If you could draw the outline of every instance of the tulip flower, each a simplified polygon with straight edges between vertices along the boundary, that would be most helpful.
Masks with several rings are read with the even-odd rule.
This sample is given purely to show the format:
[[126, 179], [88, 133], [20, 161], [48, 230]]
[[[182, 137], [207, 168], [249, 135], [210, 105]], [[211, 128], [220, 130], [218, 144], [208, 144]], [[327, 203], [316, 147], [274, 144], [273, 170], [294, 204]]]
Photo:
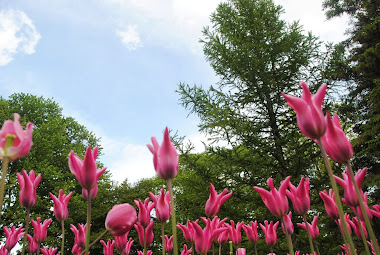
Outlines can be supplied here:
[[270, 221], [269, 225], [267, 220], [265, 220], [263, 226], [260, 222], [260, 226], [263, 231], [265, 235], [265, 240], [268, 246], [272, 247], [273, 246], [274, 246], [277, 240], [277, 235], [276, 230], [279, 223], [278, 221], [274, 224], [273, 225], [273, 221]]
[[[372, 220], [373, 216], [374, 215], [378, 217], [380, 216], [380, 212], [378, 212], [369, 208], [367, 200], [367, 194], [365, 191], [363, 194], [363, 204], [364, 206], [369, 219], [370, 220]], [[353, 207], [349, 205], [348, 204], [345, 198], [342, 198], [342, 201], [349, 206], [351, 210], [353, 210], [356, 215], [363, 221], [364, 221], [364, 217], [360, 207], [361, 206]]]
[[[359, 206], [359, 200], [357, 194], [356, 194], [353, 182], [350, 177], [348, 173], [348, 169], [346, 167], [346, 173], [342, 173], [343, 179], [339, 178], [340, 177], [334, 176], [334, 177], [337, 183], [341, 185], [344, 191], [344, 197], [347, 204], [348, 205], [352, 207], [356, 207]], [[355, 176], [355, 180], [360, 190], [366, 174], [367, 168], [364, 168], [359, 170]], [[363, 196], [363, 191], [361, 191], [361, 192]]]
[[[192, 224], [188, 219], [187, 222], [187, 226], [183, 225], [179, 223], [178, 222], [177, 226], [183, 233], [184, 239], [189, 243], [193, 243], [195, 239], [194, 240], [195, 231]], [[195, 223], [198, 223], [199, 220], [196, 220]]]
[[292, 212], [289, 212], [287, 215], [283, 216], [283, 223], [285, 224], [281, 224], [283, 231], [286, 235], [287, 232], [289, 235], [293, 234], [294, 230], [294, 226], [291, 219], [292, 219]]
[[[347, 228], [350, 235], [352, 234], [352, 230], [350, 224], [349, 225], [350, 218], [349, 213], [348, 215], [346, 212], [344, 216]], [[340, 219], [337, 220], [343, 234], [344, 234], [344, 231], [342, 223]]]
[[242, 227], [245, 232], [247, 236], [249, 241], [252, 243], [256, 244], [257, 243], [259, 238], [257, 230], [258, 223], [256, 220], [255, 222], [251, 221], [250, 224], [251, 225], [243, 225]]
[[[170, 238], [166, 235], [164, 236], [165, 244], [165, 251], [167, 252], [171, 252], [173, 249], [173, 236], [170, 237]], [[162, 235], [161, 238], [163, 238]]]
[[237, 223], [236, 228], [235, 230], [235, 224], [233, 220], [230, 221], [231, 225], [229, 226], [228, 227], [229, 235], [230, 239], [235, 246], [239, 245], [241, 242], [242, 237], [241, 236], [241, 229], [244, 224], [245, 223], [241, 222]]
[[40, 250], [43, 255], [55, 255], [58, 249], [56, 247], [55, 249], [51, 247], [47, 248], [40, 249]]
[[[348, 222], [351, 226], [354, 231], [355, 235], [360, 239], [362, 239], [360, 227], [364, 230], [363, 231], [365, 238], [368, 238], [368, 233], [366, 227], [365, 222], [357, 218], [358, 217], [353, 217], [351, 222], [351, 220], [348, 221]], [[360, 223], [361, 225], [361, 226], [359, 225]]]
[[170, 140], [168, 128], [166, 128], [164, 133], [164, 137], [161, 146], [158, 144], [156, 138], [154, 137], [151, 138], [153, 145], [147, 145], [149, 149], [153, 155], [153, 159], [154, 167], [159, 177], [165, 180], [170, 180], [177, 176], [178, 170], [178, 155], [173, 143]]
[[138, 208], [139, 209], [138, 218], [139, 223], [145, 228], [146, 227], [150, 224], [151, 220], [151, 218], [150, 214], [155, 205], [154, 203], [149, 201], [149, 198], [145, 198], [144, 205], [141, 200], [134, 200], [134, 201]]
[[[220, 220], [217, 216], [212, 219], [212, 220], [208, 218], [202, 217], [201, 218], [205, 225], [208, 226], [210, 233], [214, 233], [215, 230], [219, 229], [225, 227], [223, 226], [229, 227], [229, 225], [224, 223], [227, 221], [227, 218]], [[216, 235], [213, 235], [212, 242], [217, 241], [218, 235], [214, 234]], [[228, 230], [227, 227], [226, 230]]]
[[294, 185], [289, 182], [289, 187], [290, 191], [286, 189], [286, 194], [291, 200], [293, 204], [293, 207], [296, 213], [300, 215], [306, 215], [310, 208], [309, 186], [309, 178], [306, 178], [302, 177], [298, 186], [299, 187], [295, 187]]
[[[169, 220], [171, 213], [170, 215], [171, 210], [170, 203], [170, 195], [168, 191], [165, 195], [165, 189], [163, 188], [162, 187], [160, 196], [157, 196], [150, 192], [149, 193], [149, 194], [153, 201], [155, 206], [155, 211], [156, 217], [158, 222], [164, 223]], [[149, 219], [150, 221], [150, 216]]]
[[[154, 237], [153, 230], [154, 223], [155, 222], [151, 221], [148, 226], [144, 229], [144, 227], [138, 222], [134, 225], [139, 237], [139, 241], [142, 247], [143, 246], [144, 248], [144, 242], [147, 248], [153, 241]], [[145, 232], [145, 236], [144, 234]]]
[[225, 231], [224, 231], [217, 236], [217, 243], [218, 241], [219, 245], [221, 245], [225, 244], [230, 238], [230, 234], [228, 230], [228, 226], [230, 225], [226, 224], [223, 224], [223, 228], [225, 228]]
[[208, 220], [205, 228], [203, 229], [195, 222], [190, 222], [190, 224], [192, 224], [194, 231], [194, 238], [195, 248], [196, 252], [202, 255], [206, 254], [210, 249], [215, 236], [217, 236], [222, 232], [226, 230], [224, 229], [216, 229], [213, 231], [211, 231], [211, 221], [209, 218]]
[[94, 150], [91, 150], [91, 146], [88, 146], [85, 154], [84, 161], [72, 151], [69, 154], [69, 166], [70, 170], [77, 179], [80, 184], [84, 189], [89, 190], [93, 189], [101, 175], [105, 172], [106, 168], [101, 169], [97, 169], [96, 160], [98, 151], [98, 147], [95, 147]]
[[271, 190], [270, 192], [264, 189], [257, 187], [253, 187], [260, 195], [264, 203], [273, 215], [280, 218], [287, 214], [287, 213], [289, 209], [288, 200], [285, 194], [288, 186], [290, 182], [290, 177], [289, 175], [282, 183], [281, 181], [281, 185], [278, 192], [274, 186], [273, 183], [273, 179], [271, 178], [268, 179], [267, 182]]
[[224, 189], [223, 192], [218, 195], [216, 191], [214, 186], [210, 183], [210, 194], [209, 198], [206, 203], [205, 208], [205, 212], [207, 217], [211, 218], [216, 216], [218, 213], [222, 204], [228, 200], [232, 195], [232, 192], [228, 193], [228, 189]]
[[111, 242], [110, 238], [106, 244], [102, 239], [100, 242], [103, 246], [103, 254], [106, 255], [113, 255], [113, 249], [115, 245], [115, 242], [113, 241]]
[[34, 229], [34, 240], [38, 243], [40, 244], [46, 239], [47, 235], [47, 229], [52, 221], [52, 219], [46, 219], [41, 225], [41, 219], [39, 216], [36, 223], [34, 220], [31, 220], [31, 223]]
[[326, 122], [321, 108], [323, 103], [324, 97], [326, 93], [327, 85], [325, 84], [321, 86], [318, 90], [316, 94], [311, 95], [308, 85], [304, 82], [300, 82], [303, 89], [303, 93], [301, 98], [288, 95], [282, 93], [289, 106], [295, 110], [297, 115], [297, 123], [299, 128], [303, 134], [307, 137], [311, 139], [317, 139], [323, 136], [326, 130]]
[[77, 246], [81, 248], [85, 247], [86, 241], [86, 225], [88, 224], [82, 225], [84, 224], [78, 224], [78, 229], [73, 225], [71, 223], [70, 228], [71, 230], [74, 234], [75, 235], [74, 242]]
[[3, 229], [6, 239], [5, 244], [4, 246], [7, 251], [10, 252], [18, 242], [23, 235], [24, 237], [24, 229], [21, 227], [17, 228], [17, 229], [13, 226], [10, 228], [4, 226]]
[[376, 255], [375, 250], [373, 246], [372, 240], [371, 242], [369, 241], [367, 241], [368, 245], [371, 247], [372, 255]]
[[305, 223], [297, 223], [297, 225], [301, 227], [305, 230], [307, 231], [308, 228], [309, 232], [310, 236], [312, 239], [316, 239], [319, 235], [319, 229], [317, 225], [318, 217], [319, 216], [315, 216], [312, 222], [312, 224], [307, 223], [308, 225], [308, 227], [307, 227]]
[[36, 178], [33, 170], [29, 171], [29, 176], [25, 170], [22, 170], [22, 175], [18, 173], [16, 174], [20, 185], [20, 195], [19, 193], [20, 204], [24, 207], [28, 209], [29, 208], [30, 209], [37, 202], [37, 198], [36, 191], [37, 187], [40, 182], [41, 178], [41, 174], [39, 174]]
[[78, 246], [75, 242], [73, 248], [72, 246], [72, 251], [71, 251], [73, 255], [80, 255], [82, 250], [80, 246]]
[[115, 243], [115, 247], [117, 251], [118, 250], [120, 254], [122, 253], [126, 246], [128, 241], [128, 236], [129, 232], [127, 232], [123, 235], [118, 236], [114, 236]]
[[352, 158], [353, 154], [353, 149], [351, 144], [348, 139], [344, 133], [340, 124], [338, 116], [335, 113], [333, 116], [333, 121], [332, 121], [328, 112], [326, 113], [327, 129], [325, 134], [322, 138], [322, 141], [327, 153], [334, 162], [345, 164]]
[[192, 252], [192, 248], [188, 249], [186, 244], [184, 244], [183, 251], [182, 249], [181, 255], [190, 255]]
[[19, 121], [20, 115], [16, 113], [14, 115], [14, 121], [8, 120], [5, 121], [0, 131], [0, 159], [4, 159], [4, 157], [7, 157], [9, 161], [13, 161], [21, 157], [24, 157], [29, 154], [31, 146], [33, 145], [32, 139], [33, 129], [33, 123], [28, 123], [25, 131]]
[[72, 192], [71, 192], [67, 195], [63, 194], [63, 190], [61, 189], [60, 188], [58, 198], [51, 193], [49, 191], [49, 194], [54, 203], [54, 214], [57, 220], [59, 221], [63, 221], [67, 219], [69, 214], [68, 211], [68, 204], [70, 199], [72, 195]]
[[236, 254], [239, 255], [246, 255], [246, 249], [244, 248], [238, 248]]
[[5, 247], [5, 245], [4, 245], [0, 247], [0, 255], [8, 255], [8, 251]]
[[[97, 182], [93, 188], [92, 188], [90, 192], [90, 196], [91, 200], [95, 198], [98, 192], [98, 185]], [[86, 189], [82, 188], [82, 195], [85, 200], [88, 200], [88, 191]]]
[[[144, 251], [137, 251], [137, 255], [144, 255]], [[148, 250], [146, 254], [148, 255], [152, 255], [154, 253], [150, 250]]]
[[114, 236], [121, 236], [125, 234], [131, 230], [137, 220], [137, 215], [136, 211], [134, 207], [127, 203], [116, 205], [108, 212], [108, 213], [106, 217], [105, 224], [106, 229], [110, 231], [110, 233]]
[[39, 249], [39, 247], [40, 245], [36, 242], [32, 236], [28, 234], [27, 237], [29, 244], [29, 253], [34, 254], [34, 253], [38, 253]]
[[320, 196], [324, 202], [325, 206], [326, 212], [331, 219], [335, 220], [339, 219], [339, 214], [336, 203], [334, 194], [332, 189], [330, 189], [328, 194], [326, 190], [323, 190], [325, 191], [319, 193]]
[[129, 238], [129, 239], [124, 249], [121, 253], [121, 255], [129, 255], [131, 251], [131, 247], [134, 241], [133, 242], [132, 238]]
[[372, 210], [373, 215], [374, 215], [378, 218], [380, 218], [380, 205], [374, 205], [373, 208], [375, 210]]

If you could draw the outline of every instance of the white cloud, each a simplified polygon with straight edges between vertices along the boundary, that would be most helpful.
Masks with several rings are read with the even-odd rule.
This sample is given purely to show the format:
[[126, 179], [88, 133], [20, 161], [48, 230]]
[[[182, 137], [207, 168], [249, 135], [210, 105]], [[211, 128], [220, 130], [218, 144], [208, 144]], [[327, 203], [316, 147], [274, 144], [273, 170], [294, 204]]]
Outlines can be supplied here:
[[125, 31], [117, 30], [116, 33], [121, 39], [121, 40], [123, 44], [128, 50], [132, 51], [138, 49], [136, 48], [142, 47], [141, 39], [140, 38], [139, 34], [137, 31], [137, 25], [128, 25], [127, 30]]
[[33, 23], [23, 11], [11, 10], [6, 10], [0, 11], [0, 66], [4, 66], [11, 62], [16, 54], [19, 53], [33, 54], [35, 52], [35, 48], [38, 42], [41, 37], [37, 31]]

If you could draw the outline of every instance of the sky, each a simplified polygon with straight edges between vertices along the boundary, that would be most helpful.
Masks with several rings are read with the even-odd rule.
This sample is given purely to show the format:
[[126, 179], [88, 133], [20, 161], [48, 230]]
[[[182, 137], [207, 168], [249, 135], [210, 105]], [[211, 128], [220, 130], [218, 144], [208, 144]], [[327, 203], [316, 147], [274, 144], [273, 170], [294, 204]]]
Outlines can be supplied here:
[[[88, 1], [66, 0], [1, 0], [0, 5], [0, 95], [5, 98], [14, 93], [22, 92], [54, 99], [63, 109], [63, 114], [74, 118], [100, 138], [104, 153], [99, 159], [110, 171], [114, 180], [120, 182], [127, 178], [132, 183], [142, 178], [155, 176], [151, 154], [146, 146], [154, 135], [161, 144], [162, 133], [166, 126], [193, 141], [200, 152], [206, 137], [198, 132], [198, 118], [179, 105], [179, 96], [175, 91], [181, 82], [191, 85], [200, 85], [207, 87], [216, 83], [218, 79], [205, 59], [199, 40], [202, 36], [202, 28], [210, 24], [208, 18], [222, 0], [96, 0]], [[275, 0], [275, 3], [283, 6], [286, 12], [280, 17], [290, 22], [297, 20], [304, 26], [305, 32], [310, 31], [324, 41], [338, 42], [345, 38], [344, 32], [348, 25], [348, 19], [344, 17], [327, 21], [322, 10], [322, 0]]]

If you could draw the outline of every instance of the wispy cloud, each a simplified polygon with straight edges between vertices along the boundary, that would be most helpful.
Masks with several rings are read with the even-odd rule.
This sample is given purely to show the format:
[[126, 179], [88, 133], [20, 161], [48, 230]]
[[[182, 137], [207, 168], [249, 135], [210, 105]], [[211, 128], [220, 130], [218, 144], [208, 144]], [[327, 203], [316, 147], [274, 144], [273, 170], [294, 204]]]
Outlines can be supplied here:
[[138, 32], [137, 29], [137, 25], [128, 25], [127, 29], [126, 31], [118, 30], [117, 29], [116, 33], [120, 38], [122, 43], [127, 49], [131, 51], [135, 50], [140, 47], [142, 47], [142, 43]]
[[41, 37], [37, 31], [33, 23], [23, 11], [9, 9], [0, 11], [0, 66], [6, 65], [12, 61], [17, 53], [33, 54], [35, 52], [35, 48], [38, 42]]

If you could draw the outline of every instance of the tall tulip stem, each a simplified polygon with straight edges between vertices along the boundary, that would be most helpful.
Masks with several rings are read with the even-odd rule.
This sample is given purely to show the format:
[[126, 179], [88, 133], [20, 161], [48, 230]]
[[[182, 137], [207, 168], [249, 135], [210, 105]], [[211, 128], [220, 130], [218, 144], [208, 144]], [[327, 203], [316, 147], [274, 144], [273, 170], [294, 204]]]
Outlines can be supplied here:
[[174, 255], [178, 255], [177, 238], [177, 232], [175, 211], [175, 207], [173, 193], [172, 183], [170, 179], [166, 181], [168, 186], [170, 196], [171, 210], [172, 229], [173, 241], [173, 249]]
[[254, 245], [255, 255], [258, 255], [257, 251], [257, 247], [255, 242]]
[[27, 212], [25, 226], [25, 233], [23, 238], [22, 255], [26, 254], [25, 253], [26, 243], [28, 231], [29, 226], [30, 214], [30, 208], [27, 208]]
[[292, 244], [291, 236], [288, 232], [286, 226], [285, 228], [284, 217], [285, 216], [281, 217], [281, 224], [282, 224], [285, 231], [285, 233], [287, 241], [290, 254], [290, 255], [294, 255], [293, 242]]
[[[98, 243], [98, 242], [104, 235], [108, 233], [108, 230], [107, 229], [97, 237], [89, 246], [90, 249], [93, 245], [94, 245]], [[86, 252], [84, 251], [82, 251], [81, 254], [82, 255]]]
[[64, 224], [64, 220], [62, 220], [61, 223], [62, 234], [61, 249], [61, 255], [64, 255], [64, 249], [65, 233]]
[[321, 138], [317, 139], [320, 150], [323, 157], [324, 163], [328, 172], [329, 178], [331, 183], [335, 198], [336, 204], [338, 209], [339, 215], [344, 232], [344, 235], [347, 241], [350, 248], [351, 249], [348, 249], [349, 254], [354, 255], [355, 249], [354, 242], [353, 244], [352, 238], [348, 230], [346, 221], [344, 215], [341, 200], [336, 182], [334, 178], [333, 172], [325, 149], [323, 145]]
[[161, 236], [162, 242], [162, 255], [163, 255], [167, 254], [165, 252], [165, 242], [164, 238], [165, 234], [164, 225], [166, 223], [162, 222], [161, 223], [161, 234], [162, 238]]
[[[362, 196], [356, 181], [355, 182], [355, 177], [350, 162], [347, 162], [346, 167], [347, 165], [348, 173], [352, 181], [356, 193], [358, 198], [361, 211], [364, 218], [365, 223], [371, 240], [376, 254], [380, 254], [380, 250], [375, 236], [364, 204]], [[359, 216], [358, 214], [357, 214], [360, 227], [361, 229], [362, 227]], [[366, 244], [366, 249], [368, 249], [368, 247]]]
[[86, 230], [86, 235], [85, 250], [85, 254], [88, 254], [89, 250], [90, 238], [91, 218], [91, 189], [88, 189], [87, 192], [87, 213]]
[[[309, 241], [310, 248], [311, 250], [311, 254], [315, 255], [313, 254], [315, 254], [314, 249], [314, 247], [311, 236], [309, 230], [310, 232], [309, 227], [309, 225], [306, 218], [306, 215], [304, 215], [306, 214], [302, 215], [304, 223], [305, 223], [307, 230], [308, 237]], [[319, 252], [318, 253], [319, 255]]]
[[2, 163], [2, 172], [0, 186], [0, 209], [2, 212], [2, 207], [4, 198], [5, 186], [5, 181], [7, 173], [7, 169], [8, 167], [9, 161], [8, 157], [4, 156]]

